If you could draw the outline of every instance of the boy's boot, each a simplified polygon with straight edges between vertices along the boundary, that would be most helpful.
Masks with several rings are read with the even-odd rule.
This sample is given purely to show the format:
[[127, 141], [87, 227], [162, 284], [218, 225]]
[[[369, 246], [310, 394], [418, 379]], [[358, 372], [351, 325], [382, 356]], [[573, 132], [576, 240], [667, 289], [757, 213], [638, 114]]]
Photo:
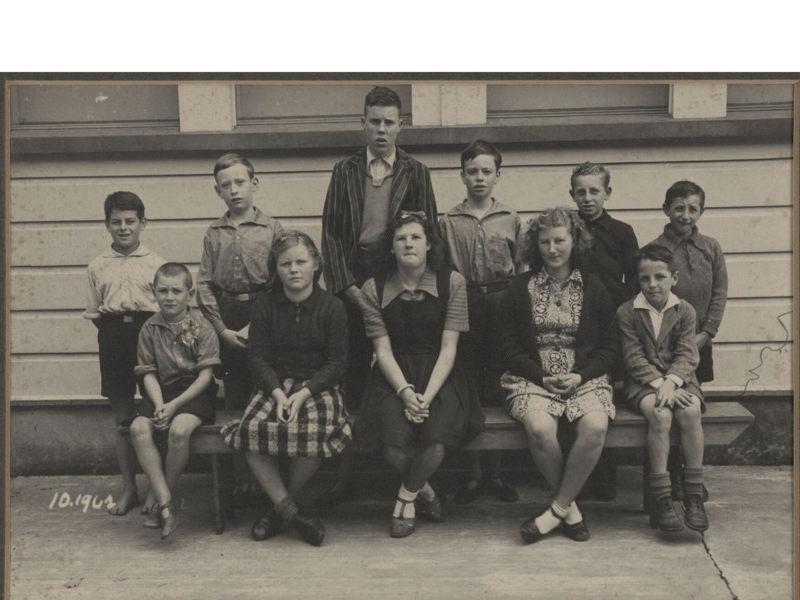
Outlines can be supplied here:
[[703, 468], [687, 468], [685, 470], [685, 485], [683, 505], [684, 505], [684, 519], [686, 526], [695, 531], [704, 531], [708, 529], [709, 525], [705, 511], [702, 493], [704, 488], [703, 483]]
[[673, 532], [682, 530], [684, 526], [683, 522], [676, 513], [671, 497], [671, 490], [669, 473], [651, 473], [650, 478], [651, 492], [653, 496], [649, 519], [651, 528], [657, 528], [663, 531]]

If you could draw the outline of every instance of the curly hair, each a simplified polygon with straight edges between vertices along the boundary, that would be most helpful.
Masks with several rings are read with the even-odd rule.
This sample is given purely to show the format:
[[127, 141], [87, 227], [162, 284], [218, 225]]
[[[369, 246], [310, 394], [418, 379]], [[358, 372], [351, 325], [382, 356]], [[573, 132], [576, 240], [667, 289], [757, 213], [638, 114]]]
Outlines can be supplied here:
[[544, 267], [544, 262], [538, 246], [539, 236], [541, 230], [559, 227], [565, 227], [573, 239], [573, 247], [570, 258], [570, 268], [580, 268], [584, 266], [585, 259], [592, 245], [593, 237], [576, 211], [562, 207], [555, 207], [544, 211], [537, 216], [528, 221], [528, 227], [525, 233], [525, 243], [523, 253], [523, 260], [528, 263], [531, 270], [537, 272]]
[[428, 267], [435, 271], [444, 268], [446, 264], [441, 240], [438, 235], [436, 227], [426, 217], [423, 212], [415, 212], [401, 211], [401, 213], [391, 221], [387, 229], [376, 242], [370, 245], [369, 252], [370, 259], [369, 264], [370, 273], [372, 276], [387, 275], [397, 269], [397, 262], [395, 256], [392, 252], [394, 235], [396, 230], [409, 223], [417, 223], [422, 225], [427, 240], [430, 244], [426, 259]]
[[268, 263], [269, 277], [266, 285], [267, 289], [272, 289], [281, 284], [280, 278], [277, 273], [277, 263], [279, 255], [293, 247], [301, 245], [307, 248], [311, 257], [317, 261], [319, 267], [315, 270], [314, 277], [314, 283], [318, 283], [322, 273], [323, 263], [323, 258], [310, 236], [303, 232], [298, 230], [287, 230], [273, 240], [273, 244], [268, 256]]
[[587, 161], [579, 165], [574, 168], [570, 179], [571, 183], [571, 188], [574, 190], [578, 177], [589, 175], [598, 175], [602, 176], [604, 188], [609, 188], [611, 176], [605, 165], [598, 163], [592, 163]]

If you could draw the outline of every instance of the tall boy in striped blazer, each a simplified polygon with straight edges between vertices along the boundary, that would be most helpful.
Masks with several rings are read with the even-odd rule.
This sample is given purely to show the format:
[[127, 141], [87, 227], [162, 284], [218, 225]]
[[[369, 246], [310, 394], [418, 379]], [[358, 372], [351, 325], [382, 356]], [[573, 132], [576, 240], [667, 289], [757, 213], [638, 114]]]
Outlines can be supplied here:
[[[372, 360], [372, 346], [366, 335], [358, 301], [360, 288], [371, 275], [367, 266], [368, 248], [384, 234], [389, 222], [403, 210], [424, 212], [431, 223], [437, 221], [437, 212], [434, 194], [428, 168], [394, 145], [402, 126], [400, 97], [387, 87], [375, 87], [366, 96], [362, 122], [367, 144], [354, 155], [335, 165], [324, 204], [322, 228], [322, 249], [326, 290], [344, 299], [348, 314], [349, 337], [348, 344], [348, 369], [345, 375], [344, 388], [347, 407], [352, 410], [358, 407]], [[352, 470], [351, 455], [344, 454], [338, 479], [331, 488], [323, 493], [318, 501], [319, 508], [330, 508], [354, 496], [354, 491], [348, 480]]]

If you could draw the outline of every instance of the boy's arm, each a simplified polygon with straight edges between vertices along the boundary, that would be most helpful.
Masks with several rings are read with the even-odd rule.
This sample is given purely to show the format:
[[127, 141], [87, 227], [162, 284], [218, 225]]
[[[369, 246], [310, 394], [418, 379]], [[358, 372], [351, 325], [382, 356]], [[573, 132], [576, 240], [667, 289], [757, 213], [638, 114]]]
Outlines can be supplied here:
[[167, 411], [167, 420], [171, 419], [174, 415], [178, 408], [200, 396], [210, 385], [213, 377], [213, 370], [211, 366], [200, 370], [196, 378], [183, 393], [172, 400], [163, 405], [164, 410]]
[[728, 289], [728, 277], [724, 255], [718, 243], [716, 243], [715, 248], [712, 270], [712, 291], [705, 320], [701, 325], [701, 331], [707, 332], [709, 336], [713, 338], [717, 333], [722, 320], [727, 301]]
[[522, 257], [524, 245], [524, 230], [522, 224], [521, 218], [518, 213], [514, 212], [514, 218], [515, 242], [512, 251], [512, 260], [514, 264], [514, 271], [515, 275], [521, 274], [524, 270], [525, 266]]
[[340, 300], [336, 298], [324, 320], [326, 348], [326, 363], [309, 380], [305, 387], [310, 391], [311, 395], [315, 396], [331, 387], [339, 381], [347, 366], [347, 313], [344, 306]]
[[499, 338], [499, 349], [502, 361], [512, 374], [522, 377], [542, 386], [545, 372], [527, 353], [520, 342], [518, 336], [523, 335], [529, 327], [522, 325], [530, 323], [531, 316], [526, 312], [524, 304], [520, 298], [521, 286], [512, 284], [502, 296], [499, 310], [495, 316]]
[[163, 405], [163, 398], [159, 381], [157, 375], [158, 369], [153, 345], [152, 334], [146, 324], [140, 331], [138, 339], [137, 350], [137, 364], [134, 369], [134, 374], [138, 377], [143, 377], [143, 385], [148, 396], [155, 406], [156, 411], [160, 409]]
[[203, 251], [197, 277], [197, 300], [198, 306], [203, 314], [209, 321], [218, 334], [225, 330], [226, 326], [222, 320], [214, 291], [214, 285], [212, 279], [215, 262], [214, 250], [211, 243], [209, 232], [207, 232], [203, 240]]
[[634, 231], [632, 227], [628, 225], [625, 230], [625, 234], [622, 238], [621, 242], [622, 246], [622, 262], [624, 277], [625, 300], [632, 298], [639, 292], [639, 287], [637, 279], [638, 275], [635, 260], [636, 255], [639, 249], [638, 242]]
[[673, 360], [665, 376], [680, 377], [682, 384], [689, 381], [699, 363], [699, 353], [695, 341], [696, 316], [693, 307], [685, 301], [681, 301], [679, 326], [680, 330], [673, 356]]
[[159, 381], [155, 372], [149, 372], [143, 376], [143, 385], [148, 396], [154, 405], [156, 413], [164, 406], [162, 393]]
[[85, 310], [82, 315], [85, 319], [92, 320], [96, 327], [98, 325], [98, 320], [101, 316], [99, 309], [102, 303], [102, 298], [93, 276], [91, 269], [90, 268], [87, 272], [88, 283]]
[[647, 385], [662, 378], [662, 373], [647, 360], [643, 345], [637, 334], [635, 323], [635, 311], [631, 309], [629, 305], [623, 305], [616, 313], [615, 323], [619, 333], [623, 359], [627, 373], [633, 379], [643, 385]]
[[347, 266], [344, 251], [344, 239], [351, 209], [347, 195], [344, 179], [340, 172], [341, 167], [338, 163], [333, 170], [324, 203], [322, 221], [321, 250], [323, 258], [323, 269], [327, 291], [333, 294], [337, 294], [355, 284], [356, 280]]
[[250, 333], [248, 345], [248, 366], [255, 380], [257, 388], [267, 395], [271, 395], [275, 389], [282, 389], [282, 385], [269, 359], [270, 351], [269, 310], [269, 296], [265, 293], [261, 293], [255, 300], [251, 314]]

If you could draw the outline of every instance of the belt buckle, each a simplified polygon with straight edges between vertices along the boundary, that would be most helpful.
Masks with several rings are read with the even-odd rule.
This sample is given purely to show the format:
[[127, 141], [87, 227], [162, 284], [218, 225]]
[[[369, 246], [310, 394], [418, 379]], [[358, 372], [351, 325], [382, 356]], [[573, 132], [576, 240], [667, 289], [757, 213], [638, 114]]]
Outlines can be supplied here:
[[127, 315], [123, 315], [123, 323], [133, 323], [134, 321], [134, 317], [133, 315], [129, 315], [125, 314]]
[[250, 293], [243, 293], [237, 295], [237, 300], [241, 302], [244, 302], [249, 301], [250, 297]]

